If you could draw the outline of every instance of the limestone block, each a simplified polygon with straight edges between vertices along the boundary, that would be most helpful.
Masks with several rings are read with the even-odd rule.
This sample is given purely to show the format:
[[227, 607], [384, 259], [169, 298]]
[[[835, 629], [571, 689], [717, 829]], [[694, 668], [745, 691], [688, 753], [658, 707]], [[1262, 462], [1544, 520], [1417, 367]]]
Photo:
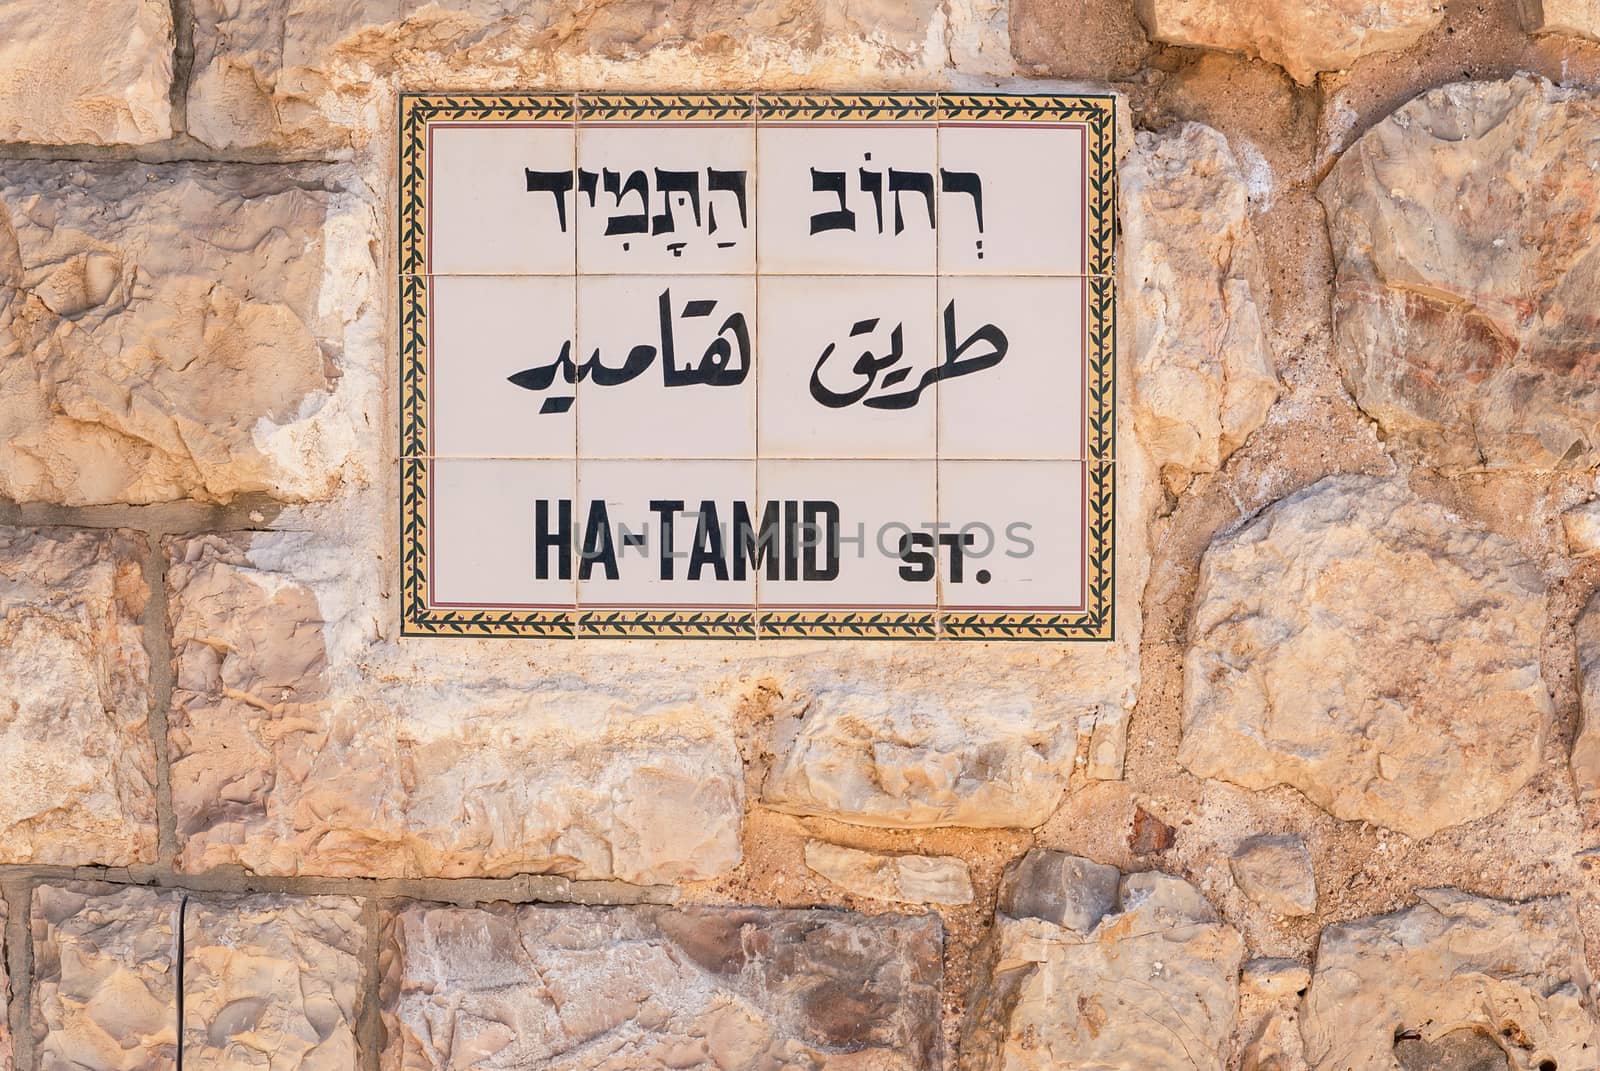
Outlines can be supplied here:
[[518, 1067], [534, 1071], [659, 1071], [693, 1066], [741, 1071], [802, 1067], [819, 1071], [924, 1071], [942, 1066], [940, 1029], [941, 927], [936, 917], [864, 916], [833, 910], [792, 911], [727, 908], [602, 908], [493, 905], [481, 909], [412, 904], [391, 916], [383, 959], [383, 1014], [388, 1042], [380, 1061], [382, 1071]]
[[1280, 391], [1264, 324], [1270, 294], [1250, 215], [1246, 177], [1223, 135], [1207, 126], [1190, 122], [1163, 134], [1141, 133], [1121, 168], [1124, 292], [1134, 330], [1133, 425], [1172, 492], [1181, 491], [1195, 474], [1215, 471], [1264, 419]]
[[0, 7], [0, 141], [71, 145], [142, 144], [169, 138], [172, 134], [170, 96], [173, 69], [174, 30], [171, 5], [161, 0], [10, 0]]
[[98, 864], [119, 866], [156, 860], [155, 750], [150, 728], [150, 668], [139, 621], [149, 595], [142, 573], [143, 539], [133, 533], [105, 530], [0, 527], [0, 708], [0, 754], [6, 773], [0, 799], [0, 862], [73, 865]]
[[1430, 890], [1415, 908], [1326, 927], [1323, 932], [1301, 1020], [1308, 1064], [1315, 1071], [1390, 1071], [1398, 1065], [1407, 1070], [1495, 1067], [1531, 1071], [1592, 1066], [1600, 1039], [1576, 910], [1564, 896], [1516, 903], [1476, 898], [1454, 890]]
[[236, 863], [262, 874], [360, 876], [506, 876], [533, 871], [651, 883], [710, 877], [735, 867], [741, 856], [743, 773], [728, 717], [701, 705], [620, 696], [559, 677], [540, 686], [528, 680], [377, 679], [363, 671], [367, 648], [328, 648], [352, 633], [338, 610], [343, 566], [331, 556], [320, 560], [326, 573], [313, 579], [299, 549], [308, 541], [291, 532], [177, 539], [167, 546], [176, 677], [170, 732], [173, 805], [186, 870]]
[[874, 853], [813, 840], [806, 843], [804, 854], [807, 867], [855, 895], [894, 902], [960, 905], [972, 903], [973, 891], [966, 863], [956, 857]]
[[1245, 895], [1273, 914], [1287, 916], [1311, 915], [1316, 909], [1316, 893], [1311, 857], [1304, 842], [1299, 836], [1287, 834], [1250, 837], [1242, 842], [1229, 861], [1233, 877]]
[[178, 1026], [177, 1004], [179, 931], [183, 892], [139, 887], [70, 888], [42, 885], [34, 889], [31, 914], [34, 961], [32, 1024], [35, 1057], [40, 1071], [169, 1071], [177, 1066]]
[[801, 719], [781, 719], [780, 739], [773, 741], [775, 758], [762, 790], [765, 805], [789, 813], [824, 816], [863, 825], [908, 828], [947, 826], [1036, 827], [1046, 820], [1062, 800], [1077, 744], [1073, 719], [1024, 699], [953, 684], [946, 689], [924, 691], [909, 684], [891, 693], [864, 682], [820, 682], [794, 700]]
[[972, 74], [1003, 74], [1011, 68], [1005, 4], [990, 0], [960, 0], [945, 6], [931, 0], [824, 0], [802, 3], [795, 0], [668, 0], [660, 4], [487, 0], [335, 0], [242, 4], [221, 0], [195, 0], [195, 68], [188, 95], [188, 124], [193, 135], [217, 149], [274, 145], [310, 150], [338, 150], [364, 146], [393, 106], [378, 94], [388, 84], [428, 91], [443, 86], [637, 88], [651, 84], [747, 90], [760, 85], [861, 88], [862, 71], [879, 84], [924, 88], [952, 61]]
[[1122, 876], [1113, 908], [1086, 931], [1071, 930], [1040, 917], [1015, 917], [1001, 910], [996, 917], [987, 976], [979, 982], [970, 1003], [963, 1047], [963, 1069], [988, 1071], [1223, 1071], [1237, 1013], [1243, 941], [1187, 882], [1158, 872]]
[[1470, 528], [1439, 506], [1417, 498], [1401, 482], [1362, 476], [1332, 476], [1273, 504], [1242, 529], [1215, 541], [1202, 559], [1184, 664], [1184, 718], [1179, 760], [1192, 772], [1256, 789], [1289, 784], [1337, 818], [1369, 821], [1417, 837], [1494, 812], [1534, 774], [1553, 715], [1553, 704], [1541, 674], [1540, 651], [1546, 596], [1541, 574], [1516, 545], [1498, 535]]
[[184, 911], [183, 1018], [184, 1067], [212, 1071], [353, 1071], [359, 1064], [355, 1031], [359, 1010], [362, 948], [365, 939], [358, 902], [349, 898], [253, 895], [190, 900]]
[[[1532, 470], [1593, 466], [1600, 457], [1600, 349], [1594, 345], [1593, 296], [1600, 270], [1593, 222], [1599, 209], [1593, 174], [1600, 161], [1600, 103], [1594, 96], [1523, 74], [1503, 81], [1454, 84], [1425, 92], [1370, 129], [1340, 158], [1318, 190], [1327, 211], [1337, 269], [1334, 312], [1336, 357], [1357, 403], [1394, 439], [1427, 463], [1452, 472], [1486, 467]], [[1538, 176], [1537, 182], [1506, 181], [1505, 176]]]
[[195, 499], [219, 503], [250, 492], [296, 501], [327, 497], [343, 480], [363, 477], [360, 448], [381, 420], [377, 374], [382, 355], [374, 243], [378, 230], [373, 206], [351, 173], [320, 167], [12, 161], [0, 172], [0, 496], [70, 505]]
[[1255, 0], [1241, 4], [1232, 0], [1135, 0], [1135, 7], [1154, 41], [1239, 52], [1282, 65], [1297, 82], [1311, 85], [1319, 72], [1347, 69], [1364, 55], [1407, 48], [1443, 21], [1444, 5], [1440, 0]]
[[356, 901], [339, 897], [299, 897], [279, 894], [196, 896], [181, 890], [87, 884], [36, 887], [31, 915], [34, 941], [33, 1030], [40, 1071], [153, 1071], [178, 1067], [180, 1007], [184, 1066], [216, 1071], [350, 1071], [359, 1064], [355, 1038], [365, 933]]
[[1595, 0], [1520, 0], [1524, 24], [1533, 33], [1557, 33], [1577, 36], [1600, 41], [1600, 3]]

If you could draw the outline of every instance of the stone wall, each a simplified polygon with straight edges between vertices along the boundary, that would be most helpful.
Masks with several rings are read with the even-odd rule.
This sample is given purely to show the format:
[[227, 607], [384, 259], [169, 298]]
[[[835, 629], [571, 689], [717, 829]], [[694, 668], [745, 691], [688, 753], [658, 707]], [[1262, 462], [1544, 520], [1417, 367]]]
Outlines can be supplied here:
[[[0, 8], [0, 904], [4, 925], [0, 1069], [576, 1069], [1240, 1069], [1244, 1071], [1587, 1071], [1600, 1060], [1600, 528], [1600, 13], [1581, 0], [599, 0], [262, 0], [10, 0]], [[400, 90], [995, 87], [1114, 91], [1121, 116], [1117, 641], [1105, 645], [401, 641], [396, 601], [395, 97]]]

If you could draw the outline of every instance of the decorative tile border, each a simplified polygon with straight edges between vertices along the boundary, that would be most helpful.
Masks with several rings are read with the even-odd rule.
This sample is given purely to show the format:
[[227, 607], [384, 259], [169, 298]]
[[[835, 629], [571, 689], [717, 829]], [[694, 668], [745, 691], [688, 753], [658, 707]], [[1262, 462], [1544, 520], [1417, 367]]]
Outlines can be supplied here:
[[[401, 575], [402, 635], [411, 636], [568, 638], [585, 637], [706, 639], [793, 638], [1015, 640], [1110, 640], [1114, 631], [1115, 565], [1115, 140], [1112, 97], [993, 94], [414, 94], [401, 97], [399, 159]], [[427, 345], [428, 283], [425, 273], [428, 126], [433, 123], [579, 123], [582, 117], [619, 122], [725, 122], [746, 113], [758, 123], [879, 122], [1083, 123], [1088, 134], [1086, 163], [1088, 299], [1085, 418], [1089, 458], [1085, 515], [1085, 606], [1077, 612], [935, 610], [645, 610], [460, 608], [433, 606], [429, 600], [429, 438]]]

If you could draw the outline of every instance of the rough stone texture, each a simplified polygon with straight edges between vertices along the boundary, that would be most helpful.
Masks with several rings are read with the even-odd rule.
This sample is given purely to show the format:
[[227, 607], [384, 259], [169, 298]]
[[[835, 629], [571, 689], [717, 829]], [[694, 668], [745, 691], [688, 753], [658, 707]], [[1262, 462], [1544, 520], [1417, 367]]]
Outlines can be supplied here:
[[1319, 72], [1344, 69], [1366, 54], [1406, 48], [1443, 20], [1444, 8], [1441, 0], [1200, 0], [1135, 0], [1135, 7], [1153, 39], [1172, 44], [1240, 52], [1282, 65], [1297, 82], [1311, 85]]
[[1024, 69], [1037, 74], [1102, 81], [1127, 78], [1136, 74], [1152, 52], [1144, 30], [1128, 0], [1012, 0], [1009, 24], [1013, 52]]
[[0, 496], [71, 505], [197, 499], [222, 502], [253, 491], [293, 500], [324, 497], [362, 469], [350, 456], [380, 419], [374, 367], [380, 309], [373, 303], [375, 214], [352, 175], [323, 168], [263, 168], [202, 164], [94, 164], [9, 161], [0, 181]]
[[1061, 802], [1077, 744], [1068, 718], [1018, 697], [954, 688], [937, 692], [908, 689], [891, 696], [866, 683], [835, 679], [791, 700], [801, 720], [782, 719], [774, 747], [777, 757], [762, 789], [764, 804], [785, 812], [826, 816], [863, 825], [911, 828], [944, 826], [1031, 827], [1043, 823]]
[[1594, 171], [1600, 164], [1600, 106], [1592, 96], [1527, 75], [1503, 81], [1457, 84], [1426, 92], [1365, 133], [1341, 158], [1318, 190], [1327, 211], [1338, 268], [1334, 309], [1337, 353], [1346, 381], [1361, 408], [1426, 461], [1451, 471], [1482, 467], [1536, 469], [1593, 465], [1600, 456], [1600, 350], [1594, 346], [1593, 294], [1600, 276], [1596, 220], [1600, 218]]
[[1300, 997], [1309, 984], [1310, 970], [1292, 959], [1257, 959], [1245, 963], [1241, 975], [1239, 1024], [1235, 1042], [1239, 1071], [1307, 1071], [1299, 1027]]
[[184, 913], [183, 1031], [184, 1067], [214, 1071], [351, 1071], [359, 1065], [356, 1038], [362, 969], [360, 962], [365, 935], [357, 901], [348, 898], [257, 895], [189, 902]]
[[1600, 499], [1596, 499], [1564, 511], [1561, 518], [1568, 553], [1577, 556], [1587, 557], [1600, 551]]
[[1195, 474], [1215, 471], [1263, 420], [1280, 390], [1263, 321], [1270, 295], [1250, 215], [1248, 183], [1224, 136], [1209, 127], [1191, 122], [1159, 135], [1142, 132], [1120, 171], [1124, 223], [1123, 260], [1126, 284], [1122, 298], [1132, 315], [1135, 354], [1134, 423], [1170, 490], [1181, 491]]
[[1034, 918], [1080, 933], [1091, 932], [1101, 918], [1116, 908], [1122, 874], [1117, 868], [1058, 851], [1032, 851], [1007, 870], [1000, 887], [997, 902], [998, 911], [1017, 919]]
[[804, 856], [807, 867], [855, 895], [894, 902], [963, 905], [973, 901], [973, 891], [966, 863], [955, 857], [875, 853], [813, 840], [806, 843]]
[[793, 1068], [840, 1071], [936, 1071], [943, 1063], [937, 1020], [940, 992], [940, 926], [936, 917], [862, 916], [836, 911], [543, 907], [456, 908], [415, 903], [392, 916], [383, 961], [384, 1018], [388, 1041], [379, 1065], [385, 1071], [516, 1067], [542, 1071], [647, 1071], [697, 1067], [742, 1071]]
[[171, 731], [173, 802], [187, 870], [235, 862], [259, 873], [370, 876], [501, 876], [532, 871], [650, 883], [711, 877], [739, 863], [743, 773], [727, 722], [717, 724], [694, 706], [656, 700], [633, 707], [594, 688], [585, 690], [567, 682], [514, 680], [492, 687], [404, 681], [391, 688], [329, 667], [350, 664], [327, 647], [331, 616], [319, 600], [338, 577], [290, 576], [279, 563], [301, 540], [292, 535], [238, 535], [177, 540], [168, 546], [176, 677]]
[[1570, 754], [1570, 765], [1579, 794], [1588, 797], [1600, 796], [1600, 593], [1590, 599], [1578, 619], [1575, 629], [1575, 641], [1580, 683], [1579, 723]]
[[32, 992], [32, 1026], [38, 1071], [165, 1071], [177, 1065], [178, 926], [184, 893], [138, 887], [71, 888], [42, 885], [34, 889], [31, 912], [34, 964]]
[[1005, 3], [989, 0], [852, 3], [845, 0], [669, 0], [663, 4], [606, 3], [542, 0], [526, 4], [495, 0], [367, 0], [243, 5], [222, 0], [197, 0], [195, 7], [195, 67], [188, 97], [188, 123], [195, 137], [219, 149], [284, 143], [299, 148], [360, 147], [372, 136], [388, 106], [376, 93], [391, 77], [405, 87], [425, 90], [474, 82], [523, 89], [540, 87], [637, 88], [640, 80], [742, 90], [783, 81], [811, 86], [859, 84], [862, 70], [871, 70], [873, 79], [923, 88], [951, 63], [975, 75], [1005, 74], [1011, 67]]
[[[1392, 1071], [1403, 1052], [1396, 1039], [1414, 1039], [1400, 1063], [1404, 1068], [1478, 1069], [1468, 1058], [1482, 1060], [1485, 1046], [1471, 1035], [1482, 1032], [1503, 1050], [1513, 1071], [1592, 1067], [1600, 1041], [1576, 911], [1564, 896], [1516, 903], [1476, 898], [1451, 889], [1422, 892], [1422, 902], [1408, 910], [1327, 927], [1323, 932], [1301, 1025], [1312, 1071]], [[1451, 1051], [1458, 1063], [1439, 1059]]]
[[1600, 5], [1594, 0], [1520, 0], [1524, 23], [1531, 32], [1567, 34], [1600, 41]]
[[1244, 993], [1271, 999], [1278, 999], [1298, 995], [1310, 982], [1310, 970], [1296, 961], [1276, 958], [1260, 958], [1245, 963], [1241, 974], [1241, 988]]
[[1283, 916], [1311, 915], [1316, 909], [1316, 892], [1311, 858], [1304, 841], [1298, 836], [1290, 834], [1253, 837], [1243, 842], [1230, 858], [1230, 867], [1236, 881], [1245, 894], [1268, 911]]
[[1335, 475], [1276, 503], [1238, 532], [1215, 541], [1202, 560], [1184, 667], [1184, 724], [1179, 759], [1191, 772], [1258, 789], [1286, 783], [1338, 818], [1370, 821], [1416, 837], [1494, 812], [1536, 771], [1554, 708], [1541, 674], [1540, 647], [1545, 611], [1543, 580], [1511, 541], [1470, 527], [1390, 479]]
[[164, 139], [172, 135], [169, 95], [173, 70], [173, 26], [171, 6], [161, 0], [10, 0], [0, 10], [0, 141], [52, 144], [141, 144]]
[[[1158, 872], [1123, 876], [1111, 911], [1085, 928], [1060, 925], [1043, 918], [997, 913], [988, 976], [972, 1000], [963, 1049], [963, 1071], [1223, 1071], [1236, 1013], [1243, 942], [1190, 884]], [[1038, 874], [1054, 874], [1065, 867], [1034, 865]]]
[[126, 865], [156, 859], [155, 753], [150, 734], [150, 667], [139, 620], [150, 594], [142, 576], [143, 538], [130, 532], [0, 527], [0, 758], [6, 772], [0, 798], [0, 862], [15, 863]]

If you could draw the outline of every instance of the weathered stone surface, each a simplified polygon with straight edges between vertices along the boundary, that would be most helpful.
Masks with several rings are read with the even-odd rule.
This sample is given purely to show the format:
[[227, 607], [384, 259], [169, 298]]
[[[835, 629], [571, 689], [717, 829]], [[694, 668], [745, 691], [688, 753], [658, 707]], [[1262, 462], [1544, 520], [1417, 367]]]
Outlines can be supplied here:
[[1582, 557], [1590, 556], [1600, 551], [1600, 499], [1596, 499], [1564, 511], [1561, 517], [1564, 537], [1569, 554]]
[[0, 140], [49, 144], [143, 144], [172, 136], [169, 90], [172, 82], [174, 37], [171, 6], [163, 0], [70, 0], [65, 4], [48, 0], [10, 0], [0, 8]]
[[0, 496], [73, 505], [194, 499], [219, 502], [253, 491], [293, 500], [325, 497], [344, 479], [361, 476], [356, 446], [379, 422], [375, 367], [381, 309], [374, 299], [376, 216], [351, 174], [325, 168], [263, 168], [202, 164], [143, 165], [13, 161], [0, 174]]
[[941, 930], [937, 917], [861, 916], [839, 911], [493, 906], [467, 909], [415, 903], [393, 915], [383, 959], [383, 1008], [388, 1041], [380, 1062], [384, 1071], [518, 1067], [543, 1071], [650, 1071], [692, 1067], [747, 1071], [800, 1067], [822, 1071], [933, 1071], [943, 1065], [939, 1027]]
[[1592, 1067], [1600, 1041], [1576, 911], [1564, 896], [1518, 903], [1475, 898], [1451, 889], [1422, 892], [1420, 904], [1408, 910], [1327, 927], [1323, 932], [1301, 1022], [1308, 1062], [1314, 1071], [1390, 1071], [1394, 1068], [1463, 1071], [1496, 1066], [1479, 1033], [1503, 1051], [1514, 1071]]
[[1540, 645], [1545, 615], [1543, 580], [1514, 543], [1471, 527], [1389, 479], [1335, 475], [1277, 502], [1238, 532], [1215, 541], [1202, 559], [1184, 668], [1184, 724], [1179, 759], [1190, 771], [1256, 789], [1292, 785], [1337, 818], [1372, 821], [1415, 837], [1492, 813], [1526, 782], [1537, 767], [1554, 708], [1541, 674]]
[[1012, 47], [1019, 61], [1029, 73], [1100, 81], [1126, 79], [1135, 74], [1148, 58], [1151, 48], [1141, 23], [1127, 0], [1012, 0], [1009, 19]]
[[776, 757], [762, 789], [764, 804], [789, 813], [827, 816], [863, 825], [914, 828], [943, 826], [1034, 827], [1044, 822], [1061, 802], [1077, 745], [1070, 718], [1022, 699], [954, 686], [940, 691], [920, 691], [911, 683], [891, 694], [864, 683], [818, 681], [814, 689], [790, 697], [799, 719], [781, 718], [773, 747]]
[[34, 961], [32, 1024], [35, 1055], [40, 1071], [163, 1071], [177, 1066], [178, 929], [183, 893], [139, 887], [68, 888], [45, 885], [34, 889], [31, 914]]
[[237, 863], [260, 873], [365, 876], [500, 876], [533, 871], [646, 883], [698, 879], [731, 870], [739, 861], [744, 776], [728, 723], [696, 704], [625, 698], [558, 678], [538, 686], [525, 678], [474, 685], [400, 680], [390, 687], [361, 673], [362, 648], [329, 650], [341, 601], [337, 561], [324, 562], [334, 575], [318, 576], [295, 570], [297, 534], [201, 536], [168, 544], [176, 675], [171, 735], [173, 801], [185, 869]]
[[1261, 0], [1241, 4], [1228, 0], [1135, 0], [1135, 7], [1153, 39], [1172, 44], [1240, 52], [1282, 65], [1297, 82], [1311, 84], [1319, 72], [1345, 69], [1367, 54], [1406, 48], [1442, 21], [1445, 7], [1441, 0]]
[[1525, 26], [1533, 33], [1555, 33], [1573, 35], [1600, 41], [1600, 5], [1593, 0], [1519, 0]]
[[1297, 834], [1254, 836], [1241, 843], [1228, 862], [1235, 880], [1246, 895], [1267, 910], [1277, 915], [1300, 916], [1315, 913], [1316, 893], [1311, 857], [1303, 840]]
[[1241, 988], [1244, 993], [1272, 1000], [1295, 996], [1309, 984], [1311, 970], [1296, 961], [1277, 958], [1259, 958], [1245, 963], [1241, 974]]
[[1090, 933], [1102, 918], [1117, 907], [1122, 874], [1114, 867], [1058, 851], [1035, 850], [1028, 853], [1008, 870], [1002, 880], [997, 901], [998, 911], [1017, 919], [1032, 917], [1081, 934]]
[[895, 902], [962, 905], [972, 902], [973, 890], [966, 864], [957, 857], [875, 853], [813, 840], [806, 843], [804, 854], [807, 867], [855, 895]]
[[1180, 492], [1195, 474], [1215, 471], [1263, 420], [1280, 390], [1264, 325], [1269, 291], [1249, 212], [1248, 183], [1223, 134], [1192, 122], [1161, 134], [1142, 133], [1120, 169], [1123, 226], [1124, 298], [1131, 306], [1134, 331], [1134, 419], [1136, 433], [1149, 450], [1169, 489]]
[[763, 83], [859, 86], [863, 70], [879, 83], [925, 85], [951, 62], [973, 74], [1004, 74], [1011, 68], [1004, 2], [979, 0], [854, 3], [847, 0], [673, 0], [660, 4], [485, 0], [364, 0], [242, 5], [221, 0], [197, 0], [195, 7], [195, 66], [188, 98], [188, 125], [197, 138], [219, 148], [281, 144], [309, 148], [360, 146], [373, 136], [389, 106], [374, 93], [394, 78], [404, 87], [427, 90], [445, 86], [567, 86], [637, 88], [644, 83], [746, 90]]
[[[997, 914], [988, 976], [971, 1001], [963, 1050], [963, 1071], [1222, 1071], [1238, 1005], [1238, 977], [1244, 942], [1188, 883], [1158, 872], [1123, 876], [1116, 906], [1085, 933], [1035, 917]], [[1040, 874], [1063, 868], [1037, 867]]]
[[1570, 765], [1578, 792], [1585, 797], [1600, 795], [1600, 594], [1596, 594], [1578, 617], [1575, 628], [1575, 641], [1579, 673], [1580, 701], [1579, 723], [1570, 754]]
[[0, 760], [6, 772], [0, 799], [0, 863], [125, 865], [156, 858], [155, 754], [150, 725], [150, 668], [139, 621], [149, 595], [142, 575], [143, 539], [132, 532], [0, 527], [0, 704]]
[[1527, 75], [1499, 82], [1463, 83], [1425, 92], [1368, 131], [1341, 158], [1320, 187], [1338, 265], [1334, 313], [1337, 358], [1356, 401], [1386, 433], [1448, 472], [1482, 467], [1532, 469], [1593, 465], [1600, 454], [1600, 348], [1595, 347], [1593, 295], [1600, 276], [1600, 206], [1593, 174], [1600, 161], [1600, 101]]
[[362, 971], [359, 958], [365, 938], [358, 902], [349, 898], [254, 895], [189, 901], [184, 912], [183, 1029], [184, 1067], [223, 1071], [269, 1068], [273, 1071], [351, 1071], [359, 1065], [355, 1033]]

